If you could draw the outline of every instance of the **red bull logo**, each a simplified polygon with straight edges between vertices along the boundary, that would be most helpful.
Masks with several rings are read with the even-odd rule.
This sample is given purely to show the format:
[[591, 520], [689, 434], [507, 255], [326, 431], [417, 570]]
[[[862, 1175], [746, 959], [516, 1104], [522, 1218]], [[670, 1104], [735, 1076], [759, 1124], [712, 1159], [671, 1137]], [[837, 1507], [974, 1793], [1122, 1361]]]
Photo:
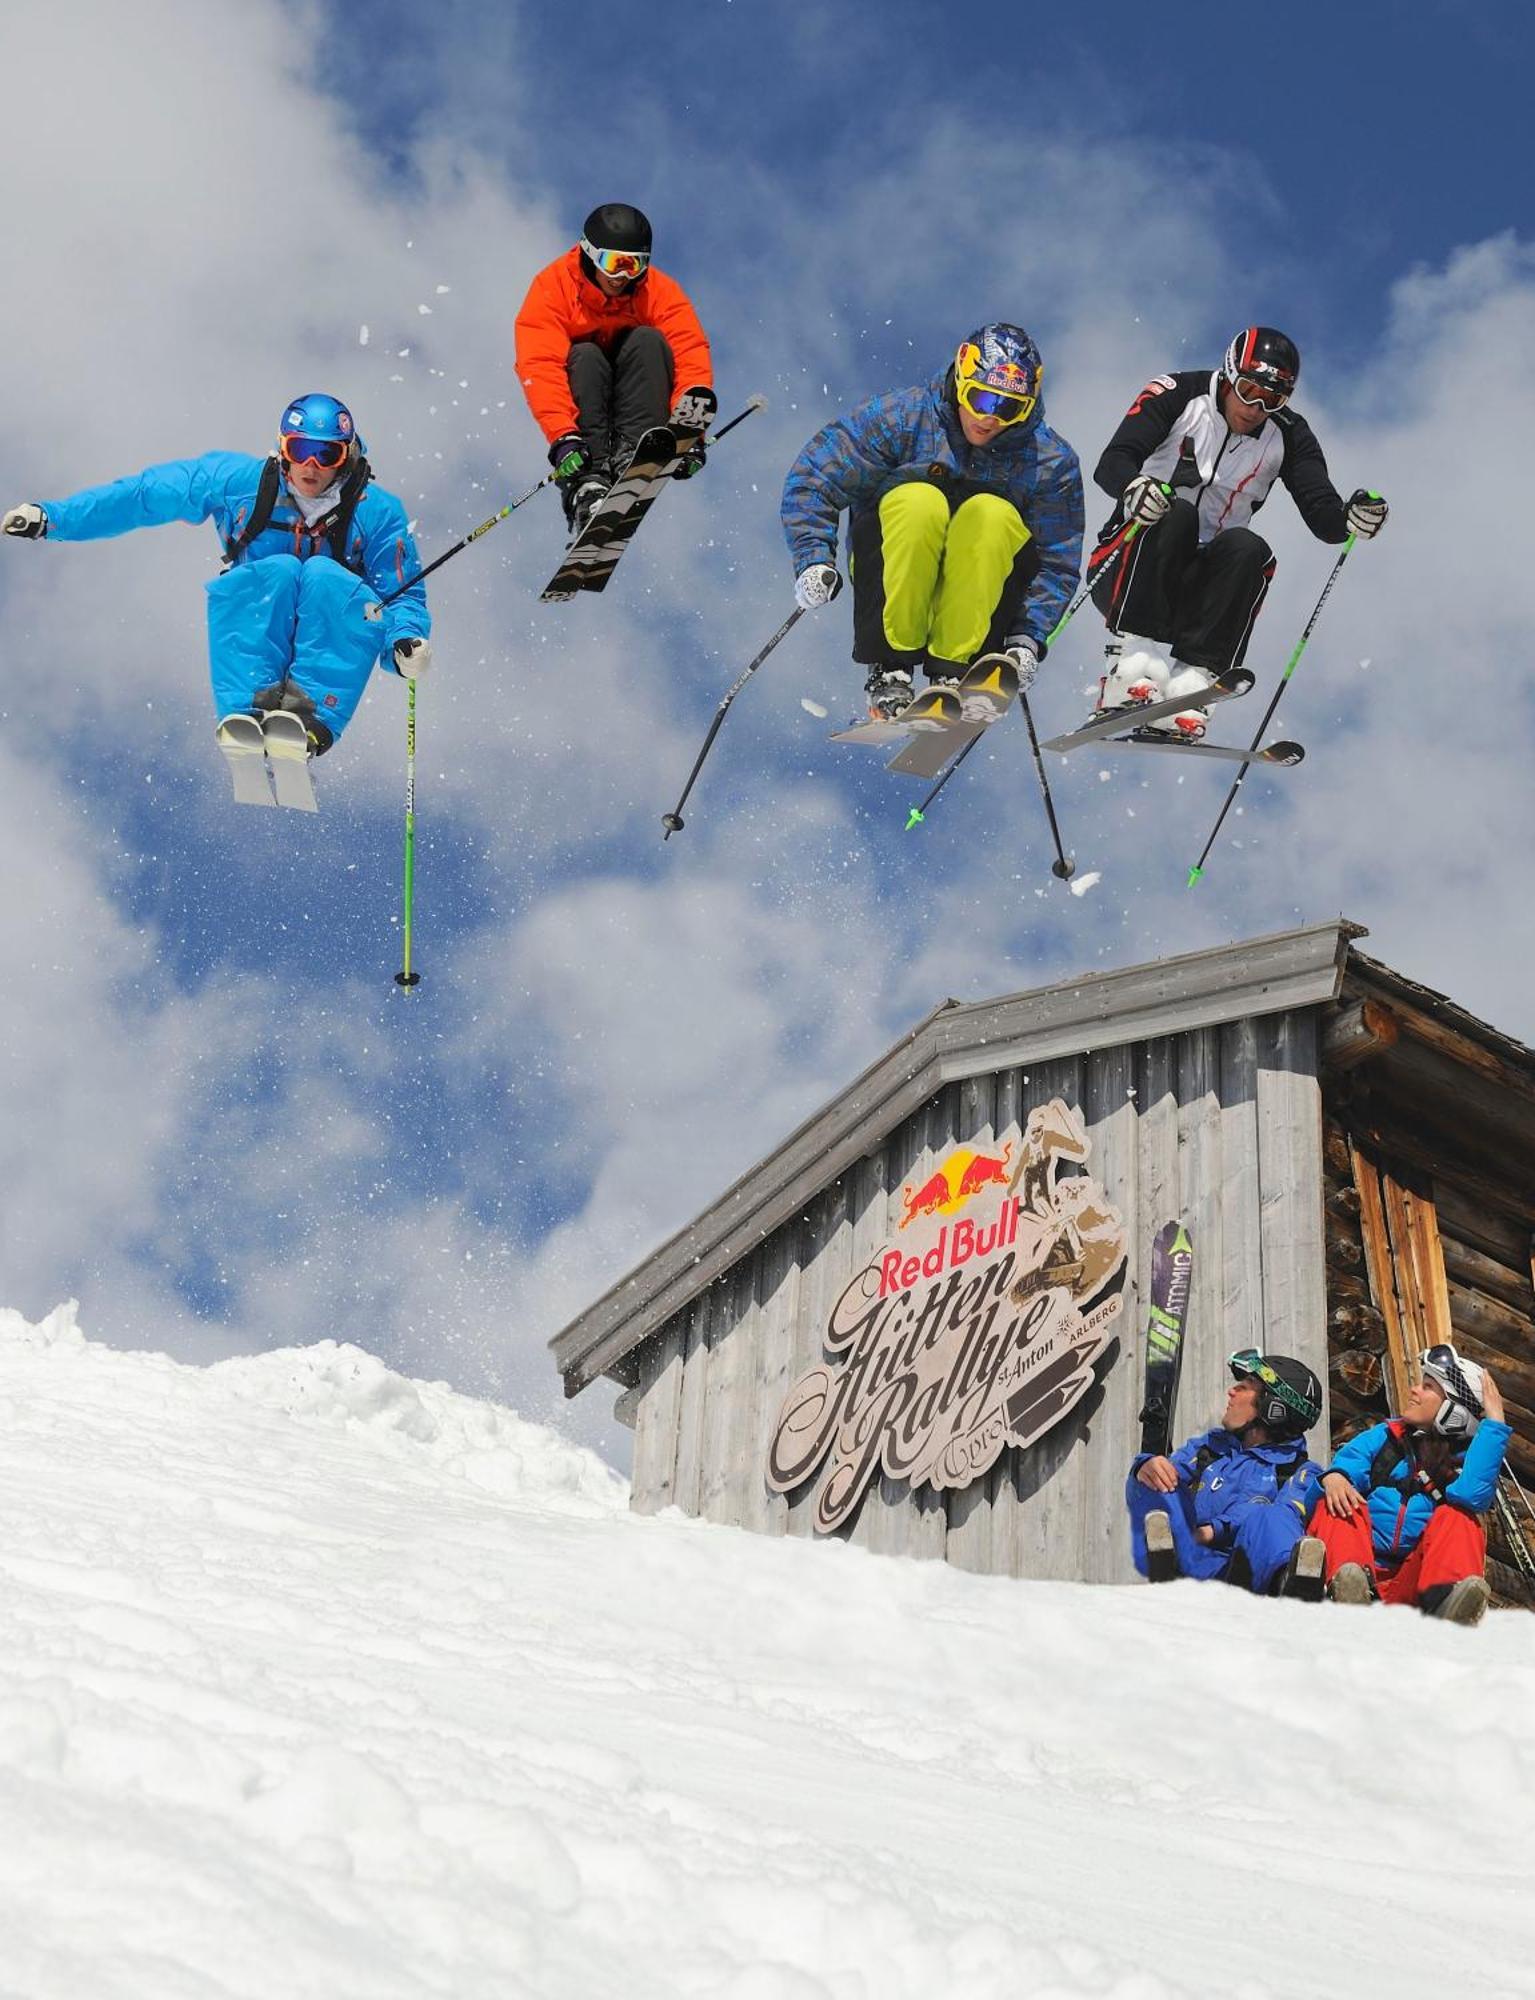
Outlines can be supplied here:
[[993, 1184], [1007, 1186], [1013, 1145], [1010, 1140], [999, 1155], [979, 1153], [970, 1148], [957, 1148], [921, 1185], [902, 1189], [903, 1211], [897, 1227], [904, 1229], [925, 1215], [952, 1213], [982, 1190]]

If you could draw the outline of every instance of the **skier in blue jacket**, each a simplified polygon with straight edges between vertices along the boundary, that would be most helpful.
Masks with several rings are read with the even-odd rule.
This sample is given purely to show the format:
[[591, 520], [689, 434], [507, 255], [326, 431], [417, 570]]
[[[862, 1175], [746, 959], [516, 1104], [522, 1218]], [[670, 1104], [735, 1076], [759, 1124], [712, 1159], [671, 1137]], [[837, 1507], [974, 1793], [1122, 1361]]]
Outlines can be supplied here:
[[1320, 1467], [1310, 1459], [1304, 1435], [1321, 1419], [1321, 1386], [1312, 1370], [1293, 1358], [1247, 1350], [1230, 1357], [1232, 1380], [1220, 1426], [1189, 1440], [1172, 1457], [1139, 1455], [1133, 1460], [1125, 1494], [1131, 1518], [1132, 1554], [1138, 1571], [1152, 1581], [1217, 1578], [1265, 1594], [1277, 1592], [1315, 1600], [1322, 1596], [1322, 1548], [1306, 1535], [1306, 1522], [1320, 1494]]
[[1085, 507], [1077, 454], [1043, 422], [1042, 363], [1034, 341], [1019, 326], [994, 322], [969, 335], [948, 367], [923, 384], [870, 400], [822, 428], [805, 446], [786, 475], [780, 516], [796, 574], [796, 601], [805, 610], [828, 603], [843, 587], [837, 565], [839, 516], [846, 511], [854, 603], [854, 659], [867, 668], [871, 717], [891, 717], [911, 702], [918, 667], [937, 685], [954, 685], [977, 655], [1006, 649], [1026, 691], [1078, 580]]
[[138, 474], [61, 499], [17, 505], [0, 516], [0, 530], [9, 536], [63, 542], [96, 540], [169, 523], [213, 521], [224, 543], [226, 570], [206, 585], [213, 695], [221, 746], [229, 757], [324, 754], [344, 730], [382, 653], [401, 676], [418, 679], [430, 666], [429, 620], [423, 587], [416, 585], [379, 613], [378, 601], [421, 567], [400, 500], [375, 486], [350, 412], [336, 398], [313, 392], [285, 405], [273, 458], [219, 451], [151, 467]]

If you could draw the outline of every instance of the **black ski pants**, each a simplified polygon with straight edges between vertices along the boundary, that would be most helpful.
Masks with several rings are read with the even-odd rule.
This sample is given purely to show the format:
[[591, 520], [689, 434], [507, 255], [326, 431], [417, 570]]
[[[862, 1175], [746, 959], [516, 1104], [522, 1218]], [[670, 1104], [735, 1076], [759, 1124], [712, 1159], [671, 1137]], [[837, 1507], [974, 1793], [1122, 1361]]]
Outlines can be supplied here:
[[1116, 530], [1106, 530], [1089, 564], [1093, 600], [1112, 632], [1136, 635], [1167, 647], [1177, 661], [1219, 674], [1241, 663], [1277, 564], [1266, 541], [1248, 527], [1227, 528], [1200, 547], [1197, 509], [1189, 500], [1177, 499], [1164, 519], [1112, 553], [1104, 553]]
[[579, 412], [579, 429], [598, 471], [615, 477], [626, 468], [640, 437], [647, 429], [667, 423], [673, 403], [674, 359], [665, 337], [654, 327], [638, 326], [624, 330], [606, 349], [589, 340], [572, 344], [567, 361], [568, 380]]

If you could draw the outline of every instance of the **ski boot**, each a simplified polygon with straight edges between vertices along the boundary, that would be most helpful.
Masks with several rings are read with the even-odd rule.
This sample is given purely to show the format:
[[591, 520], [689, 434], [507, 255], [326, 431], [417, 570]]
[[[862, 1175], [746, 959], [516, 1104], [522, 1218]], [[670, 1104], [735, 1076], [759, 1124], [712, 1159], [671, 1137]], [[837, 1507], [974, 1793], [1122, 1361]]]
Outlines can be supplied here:
[[1299, 1541], [1279, 1581], [1277, 1594], [1306, 1602], [1320, 1602], [1324, 1595], [1325, 1544], [1317, 1537], [1305, 1536]]
[[1362, 1564], [1346, 1563], [1339, 1567], [1326, 1587], [1326, 1594], [1331, 1601], [1338, 1604], [1361, 1605], [1373, 1604], [1380, 1600], [1373, 1575]]
[[1487, 1609], [1492, 1594], [1484, 1576], [1472, 1575], [1447, 1586], [1441, 1585], [1423, 1594], [1419, 1607], [1429, 1616], [1448, 1622], [1470, 1626], [1478, 1625]]
[[[1145, 725], [1143, 733], [1146, 737], [1196, 743], [1204, 738], [1207, 726], [1207, 711], [1196, 706], [1191, 706]], [[1206, 669], [1187, 665], [1174, 660], [1161, 692], [1160, 698], [1195, 697], [1209, 687], [1216, 677]]]
[[585, 530], [594, 514], [610, 490], [612, 481], [603, 474], [588, 473], [575, 484], [569, 496], [567, 511], [571, 542], [577, 540]]
[[874, 721], [892, 721], [911, 703], [914, 693], [912, 677], [908, 670], [896, 668], [892, 669], [877, 669], [871, 673], [866, 683], [866, 692], [869, 704], [869, 720]]
[[1169, 676], [1167, 664], [1156, 654], [1138, 647], [1127, 652], [1124, 641], [1112, 640], [1105, 648], [1105, 670], [1099, 681], [1098, 694], [1093, 713], [1094, 718], [1123, 711], [1128, 726], [1135, 709], [1165, 698]]
[[1164, 1510], [1153, 1510], [1145, 1516], [1144, 1527], [1147, 1561], [1147, 1579], [1153, 1583], [1163, 1583], [1180, 1579], [1182, 1572], [1173, 1536], [1170, 1518]]

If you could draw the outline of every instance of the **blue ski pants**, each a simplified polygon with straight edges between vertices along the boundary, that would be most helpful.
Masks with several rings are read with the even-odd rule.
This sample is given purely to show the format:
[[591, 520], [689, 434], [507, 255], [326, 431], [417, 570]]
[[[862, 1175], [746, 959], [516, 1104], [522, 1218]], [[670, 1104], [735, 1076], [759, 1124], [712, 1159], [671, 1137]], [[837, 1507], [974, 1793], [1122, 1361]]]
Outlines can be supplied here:
[[210, 665], [216, 715], [251, 709], [256, 691], [288, 678], [314, 701], [319, 718], [337, 739], [356, 709], [381, 649], [384, 626], [366, 619], [363, 608], [378, 597], [360, 577], [325, 555], [302, 561], [293, 555], [277, 554], [242, 564], [207, 582]]
[[1144, 1524], [1147, 1513], [1160, 1509], [1167, 1512], [1181, 1569], [1185, 1577], [1203, 1580], [1225, 1577], [1239, 1554], [1245, 1557], [1252, 1591], [1261, 1595], [1270, 1589], [1305, 1532], [1304, 1518], [1298, 1507], [1283, 1500], [1255, 1500], [1240, 1514], [1232, 1547], [1217, 1549], [1195, 1540], [1194, 1494], [1181, 1486], [1168, 1495], [1155, 1492], [1133, 1477], [1127, 1482], [1126, 1497], [1130, 1515], [1132, 1556], [1139, 1574], [1147, 1575], [1147, 1561]]

